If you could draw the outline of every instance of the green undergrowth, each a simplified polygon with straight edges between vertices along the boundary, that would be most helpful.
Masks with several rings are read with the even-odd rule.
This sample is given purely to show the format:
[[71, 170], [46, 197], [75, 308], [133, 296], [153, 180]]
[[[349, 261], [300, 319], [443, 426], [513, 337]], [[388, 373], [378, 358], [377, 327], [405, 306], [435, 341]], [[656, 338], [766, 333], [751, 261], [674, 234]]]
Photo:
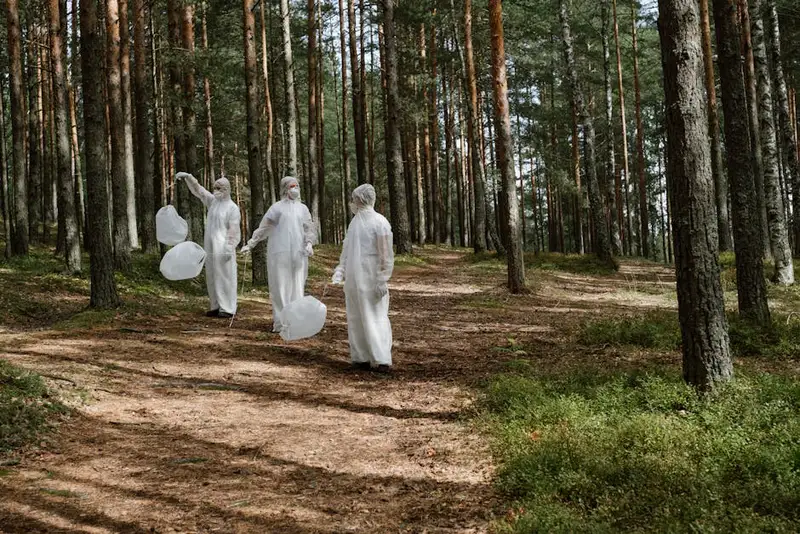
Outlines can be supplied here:
[[34, 441], [53, 428], [53, 422], [58, 415], [66, 413], [66, 408], [57, 400], [51, 397], [41, 377], [16, 367], [0, 358], [0, 455], [10, 452]]
[[508, 513], [494, 525], [497, 532], [510, 533], [555, 532], [795, 532], [800, 526], [800, 382], [781, 376], [738, 373], [735, 381], [703, 399], [683, 383], [677, 371], [654, 370], [629, 374], [608, 374], [596, 369], [572, 370], [569, 375], [544, 375], [525, 361], [517, 361], [489, 382], [482, 401], [482, 419], [491, 435], [499, 469], [496, 484], [508, 504]]

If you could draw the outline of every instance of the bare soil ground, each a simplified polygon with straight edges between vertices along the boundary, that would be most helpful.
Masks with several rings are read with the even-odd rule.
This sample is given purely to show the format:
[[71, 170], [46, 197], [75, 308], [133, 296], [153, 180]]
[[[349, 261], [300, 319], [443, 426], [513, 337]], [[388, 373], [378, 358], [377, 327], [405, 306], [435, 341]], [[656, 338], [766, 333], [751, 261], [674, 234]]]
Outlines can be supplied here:
[[[24, 325], [5, 325], [0, 331], [0, 357], [43, 374], [75, 410], [54, 436], [19, 455], [20, 463], [0, 477], [0, 532], [251, 532], [255, 533], [414, 532], [484, 532], [502, 510], [491, 485], [493, 468], [486, 439], [467, 417], [476, 397], [477, 385], [509, 359], [525, 357], [537, 365], [560, 366], [601, 356], [609, 366], [631, 364], [636, 354], [582, 349], [569, 341], [575, 326], [598, 314], [638, 313], [647, 308], [675, 308], [671, 271], [651, 264], [626, 263], [618, 275], [602, 277], [531, 270], [532, 295], [511, 298], [503, 289], [506, 274], [500, 263], [469, 263], [464, 253], [426, 248], [420, 261], [399, 264], [391, 286], [395, 371], [390, 377], [349, 370], [343, 290], [329, 287], [323, 300], [329, 308], [326, 329], [313, 339], [289, 344], [270, 332], [271, 316], [267, 295], [247, 288], [234, 322], [203, 317], [205, 299], [186, 297], [187, 308], [152, 317], [145, 311], [95, 325], [54, 328], [44, 319]], [[54, 314], [79, 311], [86, 298], [55, 290], [37, 297], [46, 308], [51, 301]], [[324, 275], [311, 280], [307, 292], [320, 298], [323, 293]], [[315, 259], [319, 268], [331, 266], [336, 258], [331, 250]]]

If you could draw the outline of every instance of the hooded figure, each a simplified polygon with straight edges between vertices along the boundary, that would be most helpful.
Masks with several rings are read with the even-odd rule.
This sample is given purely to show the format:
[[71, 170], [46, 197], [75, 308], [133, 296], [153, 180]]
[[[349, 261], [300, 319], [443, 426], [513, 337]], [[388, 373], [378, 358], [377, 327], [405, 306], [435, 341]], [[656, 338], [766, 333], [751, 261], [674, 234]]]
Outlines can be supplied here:
[[231, 200], [231, 189], [229, 181], [224, 177], [215, 181], [213, 194], [200, 185], [194, 176], [183, 171], [175, 176], [176, 181], [184, 180], [192, 194], [201, 200], [207, 209], [207, 218], [205, 231], [204, 248], [207, 256], [205, 265], [207, 287], [210, 304], [207, 316], [229, 318], [236, 314], [237, 307], [237, 265], [235, 259], [236, 248], [241, 238], [240, 222], [241, 218], [239, 207]]
[[285, 177], [281, 182], [281, 199], [270, 207], [249, 241], [240, 251], [245, 254], [262, 241], [268, 238], [267, 257], [268, 281], [270, 297], [273, 309], [273, 332], [280, 332], [284, 325], [281, 320], [282, 309], [292, 302], [303, 297], [308, 271], [308, 257], [313, 255], [313, 246], [316, 236], [316, 230], [308, 208], [300, 202], [300, 191], [298, 181], [292, 177]]
[[339, 263], [334, 272], [332, 283], [337, 284], [344, 283], [350, 352], [352, 362], [355, 367], [366, 369], [371, 368], [381, 372], [388, 372], [391, 368], [392, 331], [388, 315], [389, 305], [388, 282], [392, 275], [394, 262], [392, 229], [386, 218], [373, 210], [376, 196], [373, 186], [365, 184], [358, 187], [352, 192], [350, 209], [354, 216], [347, 230]]

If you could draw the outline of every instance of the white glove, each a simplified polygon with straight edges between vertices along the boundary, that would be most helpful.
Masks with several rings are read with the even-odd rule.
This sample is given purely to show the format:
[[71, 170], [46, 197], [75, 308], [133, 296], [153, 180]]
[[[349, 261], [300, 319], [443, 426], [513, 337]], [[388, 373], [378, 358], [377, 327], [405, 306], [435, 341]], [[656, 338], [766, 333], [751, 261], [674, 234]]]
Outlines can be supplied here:
[[377, 284], [376, 289], [376, 295], [378, 299], [381, 299], [388, 294], [388, 287], [386, 283], [385, 282], [381, 282]]
[[244, 245], [240, 250], [240, 254], [246, 254], [250, 253], [251, 249], [252, 248], [248, 245]]
[[305, 248], [303, 252], [303, 256], [310, 257], [314, 254], [312, 245], [309, 241], [307, 244], [306, 242]]
[[175, 176], [175, 180], [176, 182], [189, 177], [192, 177], [192, 175], [188, 173], [184, 172], [178, 172]]
[[331, 280], [331, 283], [336, 285], [341, 284], [343, 283], [344, 279], [344, 274], [342, 270], [338, 269], [334, 271], [334, 273]]

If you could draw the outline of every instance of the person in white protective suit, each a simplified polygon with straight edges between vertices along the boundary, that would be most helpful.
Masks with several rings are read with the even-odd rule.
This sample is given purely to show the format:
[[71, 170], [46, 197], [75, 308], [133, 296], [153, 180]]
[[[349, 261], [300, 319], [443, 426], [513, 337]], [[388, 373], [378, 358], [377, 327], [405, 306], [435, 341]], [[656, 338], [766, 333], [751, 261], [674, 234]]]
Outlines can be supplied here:
[[205, 266], [207, 287], [210, 304], [207, 316], [212, 317], [230, 318], [237, 312], [237, 265], [235, 260], [236, 248], [241, 238], [240, 222], [241, 218], [239, 207], [231, 200], [231, 185], [225, 177], [215, 181], [213, 194], [200, 185], [193, 175], [180, 171], [175, 177], [176, 181], [184, 180], [191, 193], [201, 200], [207, 209], [207, 218], [204, 241], [206, 256]]
[[281, 199], [270, 207], [250, 239], [240, 252], [247, 253], [260, 242], [267, 239], [267, 255], [268, 285], [273, 311], [273, 332], [280, 332], [283, 327], [281, 313], [288, 304], [303, 297], [308, 271], [308, 258], [313, 255], [313, 246], [316, 236], [316, 229], [307, 206], [300, 202], [300, 192], [298, 180], [292, 177], [285, 177], [281, 182]]
[[344, 288], [351, 360], [354, 368], [371, 369], [381, 372], [389, 372], [391, 368], [392, 331], [388, 315], [389, 305], [388, 283], [392, 275], [394, 262], [392, 227], [384, 216], [374, 210], [376, 195], [373, 185], [365, 184], [358, 187], [352, 192], [350, 207], [353, 217], [346, 234], [339, 263], [333, 274], [332, 283], [337, 284], [344, 282]]

